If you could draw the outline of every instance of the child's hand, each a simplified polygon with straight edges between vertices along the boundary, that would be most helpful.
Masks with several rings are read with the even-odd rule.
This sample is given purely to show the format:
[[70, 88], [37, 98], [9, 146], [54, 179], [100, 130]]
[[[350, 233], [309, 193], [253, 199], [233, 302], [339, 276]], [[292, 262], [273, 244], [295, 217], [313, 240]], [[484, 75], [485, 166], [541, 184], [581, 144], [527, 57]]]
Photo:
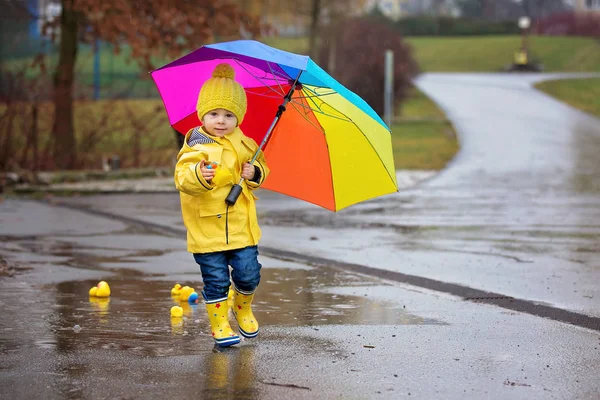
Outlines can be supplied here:
[[201, 160], [200, 165], [201, 174], [206, 181], [209, 182], [212, 180], [215, 175], [215, 169], [211, 169], [207, 168], [208, 163], [205, 162], [205, 160]]
[[242, 168], [241, 177], [247, 180], [251, 180], [254, 178], [255, 174], [255, 169], [253, 165], [247, 162], [243, 164]]

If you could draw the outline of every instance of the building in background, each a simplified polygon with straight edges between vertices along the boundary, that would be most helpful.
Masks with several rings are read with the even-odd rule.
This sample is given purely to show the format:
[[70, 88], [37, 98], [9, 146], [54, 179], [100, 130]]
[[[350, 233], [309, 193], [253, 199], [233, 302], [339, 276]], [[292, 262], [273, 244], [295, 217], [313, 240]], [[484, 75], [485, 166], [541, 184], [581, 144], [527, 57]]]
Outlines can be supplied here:
[[[280, 36], [298, 36], [307, 34], [311, 23], [314, 0], [280, 0], [276, 1], [270, 0], [230, 0], [240, 7], [242, 11], [247, 12], [248, 14], [260, 16], [261, 22], [270, 26], [271, 30], [262, 33], [267, 36], [274, 33]], [[370, 0], [321, 0], [319, 3], [319, 20], [321, 24], [326, 24], [331, 20], [342, 15], [347, 16], [365, 14], [367, 11], [366, 5]]]
[[576, 0], [575, 7], [576, 11], [579, 12], [600, 12], [600, 0]]
[[381, 12], [389, 18], [396, 20], [407, 17], [424, 15], [439, 16], [449, 16], [456, 17], [460, 13], [455, 0], [370, 0], [366, 2], [366, 8], [370, 10], [374, 7], [377, 6]]

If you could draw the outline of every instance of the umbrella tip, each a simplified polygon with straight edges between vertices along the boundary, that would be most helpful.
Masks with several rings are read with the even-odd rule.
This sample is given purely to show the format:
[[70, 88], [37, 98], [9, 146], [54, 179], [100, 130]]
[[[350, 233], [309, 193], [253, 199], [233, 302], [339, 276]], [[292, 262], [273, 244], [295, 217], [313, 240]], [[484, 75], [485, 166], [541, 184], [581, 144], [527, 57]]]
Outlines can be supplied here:
[[[301, 83], [300, 82], [296, 82], [295, 88], [293, 89], [298, 90], [302, 90], [303, 87]], [[290, 86], [294, 85], [295, 80], [290, 79], [289, 78], [288, 83]]]

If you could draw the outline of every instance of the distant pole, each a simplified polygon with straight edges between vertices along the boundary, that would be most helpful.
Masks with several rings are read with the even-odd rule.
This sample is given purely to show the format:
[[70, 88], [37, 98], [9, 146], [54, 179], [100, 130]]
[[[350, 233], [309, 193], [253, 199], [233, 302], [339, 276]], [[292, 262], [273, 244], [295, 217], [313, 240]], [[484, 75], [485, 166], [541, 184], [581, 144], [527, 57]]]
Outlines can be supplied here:
[[388, 126], [388, 128], [391, 128], [394, 113], [393, 109], [393, 105], [394, 67], [394, 54], [392, 50], [386, 50], [385, 54], [384, 89], [384, 116], [385, 122]]
[[40, 39], [40, 27], [42, 26], [41, 19], [42, 18], [41, 14], [39, 1], [33, 0], [27, 0], [27, 6], [29, 13], [32, 17], [29, 23], [29, 36], [34, 39]]
[[318, 57], [318, 49], [317, 38], [319, 34], [319, 23], [321, 8], [320, 0], [312, 0], [311, 11], [311, 21], [309, 35], [309, 56], [315, 61]]
[[518, 19], [518, 25], [522, 32], [522, 47], [523, 49], [527, 54], [528, 50], [527, 36], [531, 23], [531, 21], [529, 17], [525, 16]]
[[93, 72], [94, 76], [93, 75], [94, 85], [94, 97], [93, 95], [94, 100], [99, 100], [100, 96], [100, 51], [99, 47], [100, 43], [98, 39], [95, 39], [93, 48], [94, 50], [94, 68]]

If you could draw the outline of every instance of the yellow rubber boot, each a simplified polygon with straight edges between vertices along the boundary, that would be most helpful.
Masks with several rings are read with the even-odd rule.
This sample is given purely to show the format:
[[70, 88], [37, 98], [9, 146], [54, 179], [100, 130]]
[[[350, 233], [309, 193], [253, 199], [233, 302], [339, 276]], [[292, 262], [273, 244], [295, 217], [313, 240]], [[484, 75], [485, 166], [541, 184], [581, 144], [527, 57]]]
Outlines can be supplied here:
[[237, 344], [240, 342], [239, 336], [235, 334], [230, 326], [228, 318], [228, 313], [229, 309], [227, 305], [227, 298], [220, 299], [205, 303], [212, 331], [212, 335], [217, 345], [222, 347], [226, 347]]
[[254, 293], [246, 292], [240, 290], [234, 287], [234, 314], [238, 323], [239, 331], [241, 335], [247, 338], [253, 338], [257, 336], [259, 332], [259, 325], [252, 312], [251, 305], [254, 297]]

